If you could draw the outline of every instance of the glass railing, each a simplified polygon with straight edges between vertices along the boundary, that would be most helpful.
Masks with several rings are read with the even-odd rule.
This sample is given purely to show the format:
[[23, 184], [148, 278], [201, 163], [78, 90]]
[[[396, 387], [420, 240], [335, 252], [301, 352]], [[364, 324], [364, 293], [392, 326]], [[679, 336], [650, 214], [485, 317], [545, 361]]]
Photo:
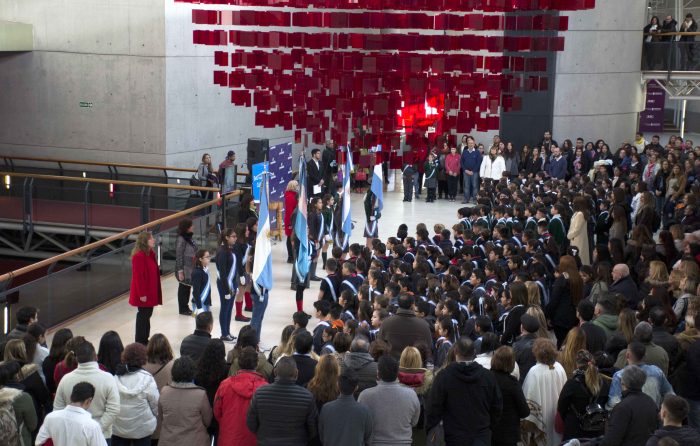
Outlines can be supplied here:
[[[664, 41], [656, 40], [658, 41], [645, 42], [643, 46], [642, 61], [642, 71], [700, 71], [700, 49], [694, 41], [675, 41], [677, 40]], [[677, 36], [671, 36], [674, 40]]]
[[[85, 251], [86, 247], [76, 250], [76, 254], [71, 256], [70, 252], [42, 262], [50, 266], [46, 276], [18, 286], [12, 286], [12, 274], [7, 281], [0, 276], [0, 305], [4, 306], [6, 324], [2, 328], [2, 332], [8, 332], [14, 325], [12, 318], [15, 309], [24, 306], [34, 306], [40, 310], [42, 324], [50, 327], [94, 309], [114, 298], [129, 291], [131, 278], [131, 255], [138, 228], [134, 228], [94, 244], [95, 248]], [[181, 212], [161, 223], [155, 222], [145, 225], [156, 237], [155, 250], [162, 274], [173, 273], [175, 268], [175, 246], [177, 238], [177, 222], [183, 218], [192, 218], [194, 228], [194, 239], [198, 246], [212, 250], [216, 249], [219, 229], [224, 218], [224, 207], [231, 208], [231, 200], [241, 193], [237, 192], [223, 200], [207, 202]], [[170, 227], [164, 229], [164, 223], [168, 223]]]

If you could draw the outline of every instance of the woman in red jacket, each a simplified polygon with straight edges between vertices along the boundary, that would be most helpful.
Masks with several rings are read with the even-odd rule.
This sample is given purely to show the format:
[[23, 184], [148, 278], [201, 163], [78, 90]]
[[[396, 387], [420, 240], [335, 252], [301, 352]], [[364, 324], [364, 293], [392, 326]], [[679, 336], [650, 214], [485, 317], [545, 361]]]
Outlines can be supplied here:
[[147, 345], [150, 331], [150, 318], [153, 312], [153, 307], [162, 304], [162, 293], [160, 279], [160, 273], [154, 250], [155, 240], [152, 234], [144, 231], [139, 234], [134, 248], [132, 252], [132, 276], [129, 303], [137, 308], [135, 341]]
[[447, 197], [449, 201], [454, 202], [456, 197], [460, 172], [460, 155], [456, 147], [451, 147], [445, 159], [445, 166], [447, 181]]
[[266, 379], [256, 371], [259, 353], [254, 348], [249, 346], [242, 349], [238, 359], [240, 370], [234, 375], [229, 377], [221, 383], [215, 395], [213, 411], [215, 416], [219, 423], [219, 429], [218, 446], [255, 446], [257, 442], [256, 436], [248, 428], [246, 424], [246, 415], [255, 391], [260, 387], [268, 384]]
[[293, 213], [296, 209], [298, 204], [298, 195], [299, 183], [295, 180], [291, 180], [288, 184], [284, 196], [284, 229], [286, 237], [286, 244], [288, 256], [287, 263], [293, 263], [292, 235], [293, 229], [291, 218]]

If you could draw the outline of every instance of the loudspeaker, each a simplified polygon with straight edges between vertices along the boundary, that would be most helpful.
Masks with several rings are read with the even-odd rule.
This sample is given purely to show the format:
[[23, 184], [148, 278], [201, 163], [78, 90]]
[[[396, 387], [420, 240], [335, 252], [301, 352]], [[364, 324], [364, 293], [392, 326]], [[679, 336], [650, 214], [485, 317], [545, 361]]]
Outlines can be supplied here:
[[247, 161], [248, 169], [252, 169], [252, 165], [257, 164], [269, 159], [268, 153], [269, 149], [269, 139], [255, 138], [249, 138], [247, 146]]

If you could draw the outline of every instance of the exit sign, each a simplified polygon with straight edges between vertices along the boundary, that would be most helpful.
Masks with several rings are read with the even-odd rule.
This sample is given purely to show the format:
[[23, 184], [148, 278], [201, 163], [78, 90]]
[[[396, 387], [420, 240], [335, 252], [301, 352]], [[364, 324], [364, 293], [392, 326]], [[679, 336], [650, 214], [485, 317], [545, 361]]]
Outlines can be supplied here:
[[79, 103], [79, 107], [82, 108], [91, 108], [93, 107], [93, 103], [91, 102], [86, 102], [82, 101], [80, 102]]

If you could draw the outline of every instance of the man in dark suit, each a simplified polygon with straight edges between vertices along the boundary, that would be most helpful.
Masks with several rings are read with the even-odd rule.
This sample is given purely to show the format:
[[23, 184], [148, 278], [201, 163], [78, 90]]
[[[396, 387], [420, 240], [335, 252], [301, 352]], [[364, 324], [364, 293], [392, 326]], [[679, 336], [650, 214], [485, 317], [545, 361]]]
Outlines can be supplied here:
[[[311, 153], [313, 157], [307, 163], [307, 177], [308, 197], [320, 197], [322, 194], [322, 189], [325, 183], [324, 180], [324, 167], [321, 162], [321, 152], [319, 148], [314, 148]], [[314, 186], [320, 186], [321, 190], [317, 187], [315, 192]]]

